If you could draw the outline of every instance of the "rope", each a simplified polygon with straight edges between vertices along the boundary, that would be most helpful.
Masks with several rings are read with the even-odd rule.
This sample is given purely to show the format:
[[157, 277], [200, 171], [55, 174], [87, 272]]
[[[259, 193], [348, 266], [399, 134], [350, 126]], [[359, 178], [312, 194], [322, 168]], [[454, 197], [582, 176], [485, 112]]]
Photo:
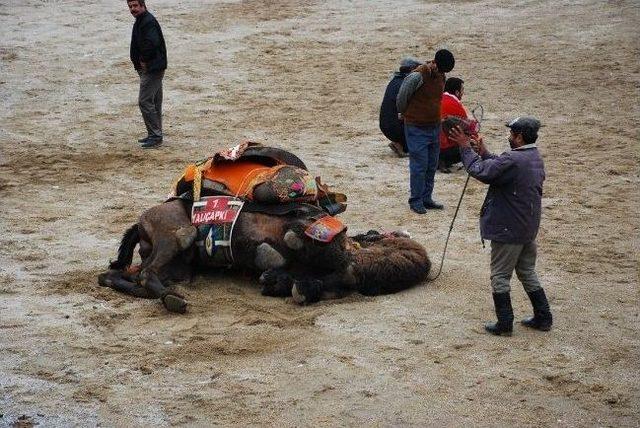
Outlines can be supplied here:
[[437, 279], [441, 274], [450, 237], [453, 227], [456, 218], [465, 192], [470, 178], [470, 174], [468, 174], [456, 208], [455, 212], [450, 225], [445, 244], [439, 267], [438, 272], [435, 276], [431, 278], [427, 278], [428, 280], [433, 281]]
[[[426, 279], [430, 281], [435, 281], [441, 274], [449, 241], [453, 226], [460, 208], [462, 201], [464, 195], [470, 178], [468, 173], [461, 193], [459, 199], [454, 215], [451, 222], [445, 243], [439, 267], [437, 274], [433, 277]], [[483, 119], [484, 113], [484, 109], [482, 104], [477, 104], [471, 111], [473, 116], [477, 121], [480, 126]], [[476, 114], [476, 110], [479, 110], [479, 118]]]

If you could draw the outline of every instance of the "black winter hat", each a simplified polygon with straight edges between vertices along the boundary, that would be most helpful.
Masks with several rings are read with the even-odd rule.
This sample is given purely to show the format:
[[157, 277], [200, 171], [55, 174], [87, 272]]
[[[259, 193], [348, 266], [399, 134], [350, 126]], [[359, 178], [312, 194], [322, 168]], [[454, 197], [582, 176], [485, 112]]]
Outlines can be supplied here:
[[455, 59], [453, 55], [449, 50], [445, 49], [441, 49], [436, 52], [434, 60], [438, 67], [439, 71], [443, 73], [447, 73], [453, 70], [455, 63]]

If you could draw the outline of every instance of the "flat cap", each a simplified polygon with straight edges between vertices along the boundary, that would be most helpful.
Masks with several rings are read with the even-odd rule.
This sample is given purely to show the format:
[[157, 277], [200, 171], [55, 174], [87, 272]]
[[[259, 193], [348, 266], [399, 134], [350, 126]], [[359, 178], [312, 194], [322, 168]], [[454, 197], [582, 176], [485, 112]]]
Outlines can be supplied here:
[[541, 125], [539, 120], [531, 116], [522, 116], [514, 119], [504, 124], [514, 132], [519, 133], [526, 133], [536, 135]]

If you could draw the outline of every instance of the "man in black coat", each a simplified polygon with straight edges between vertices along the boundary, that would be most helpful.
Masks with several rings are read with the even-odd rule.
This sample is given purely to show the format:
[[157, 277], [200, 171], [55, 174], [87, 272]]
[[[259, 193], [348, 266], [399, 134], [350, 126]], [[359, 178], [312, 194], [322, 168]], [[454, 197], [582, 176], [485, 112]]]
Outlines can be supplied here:
[[408, 150], [406, 144], [403, 121], [398, 118], [398, 111], [396, 105], [396, 98], [403, 81], [406, 76], [422, 63], [412, 58], [406, 58], [401, 61], [399, 71], [395, 73], [393, 77], [387, 86], [380, 109], [379, 124], [382, 133], [390, 140], [389, 147], [400, 157], [406, 157]]
[[146, 10], [145, 0], [128, 0], [127, 2], [130, 12], [135, 18], [132, 33], [130, 49], [130, 57], [134, 67], [140, 76], [139, 105], [147, 131], [147, 137], [138, 140], [143, 148], [155, 147], [161, 144], [163, 139], [162, 126], [162, 81], [167, 64], [166, 46], [160, 26], [154, 16]]

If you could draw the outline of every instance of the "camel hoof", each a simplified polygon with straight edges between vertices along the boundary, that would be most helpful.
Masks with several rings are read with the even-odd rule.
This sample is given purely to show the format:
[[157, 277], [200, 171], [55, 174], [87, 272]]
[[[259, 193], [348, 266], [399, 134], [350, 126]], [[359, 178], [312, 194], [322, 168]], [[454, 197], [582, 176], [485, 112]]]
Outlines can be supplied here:
[[322, 283], [317, 280], [309, 280], [307, 281], [295, 281], [292, 288], [292, 294], [293, 300], [297, 303], [301, 305], [308, 305], [319, 301], [321, 296], [320, 287]]
[[[277, 273], [268, 276], [262, 284], [261, 293], [263, 296], [276, 297], [286, 297], [291, 296], [293, 284], [293, 278], [289, 275], [285, 273]], [[266, 272], [262, 274], [265, 276]]]
[[277, 281], [279, 273], [277, 270], [273, 269], [269, 269], [269, 270], [264, 271], [259, 278], [259, 283], [262, 285], [275, 285]]
[[166, 309], [171, 312], [184, 314], [186, 313], [187, 303], [183, 298], [173, 294], [167, 294], [162, 298], [162, 302]]
[[298, 290], [297, 283], [293, 285], [292, 291], [292, 295], [294, 302], [300, 305], [304, 305], [305, 303], [305, 296], [301, 294]]
[[100, 286], [107, 287], [112, 287], [113, 283], [110, 277], [111, 275], [111, 271], [110, 271], [102, 273], [98, 277], [98, 283]]
[[412, 237], [410, 233], [406, 230], [400, 230], [398, 231], [394, 231], [390, 234], [392, 237], [403, 238], [411, 239]]

